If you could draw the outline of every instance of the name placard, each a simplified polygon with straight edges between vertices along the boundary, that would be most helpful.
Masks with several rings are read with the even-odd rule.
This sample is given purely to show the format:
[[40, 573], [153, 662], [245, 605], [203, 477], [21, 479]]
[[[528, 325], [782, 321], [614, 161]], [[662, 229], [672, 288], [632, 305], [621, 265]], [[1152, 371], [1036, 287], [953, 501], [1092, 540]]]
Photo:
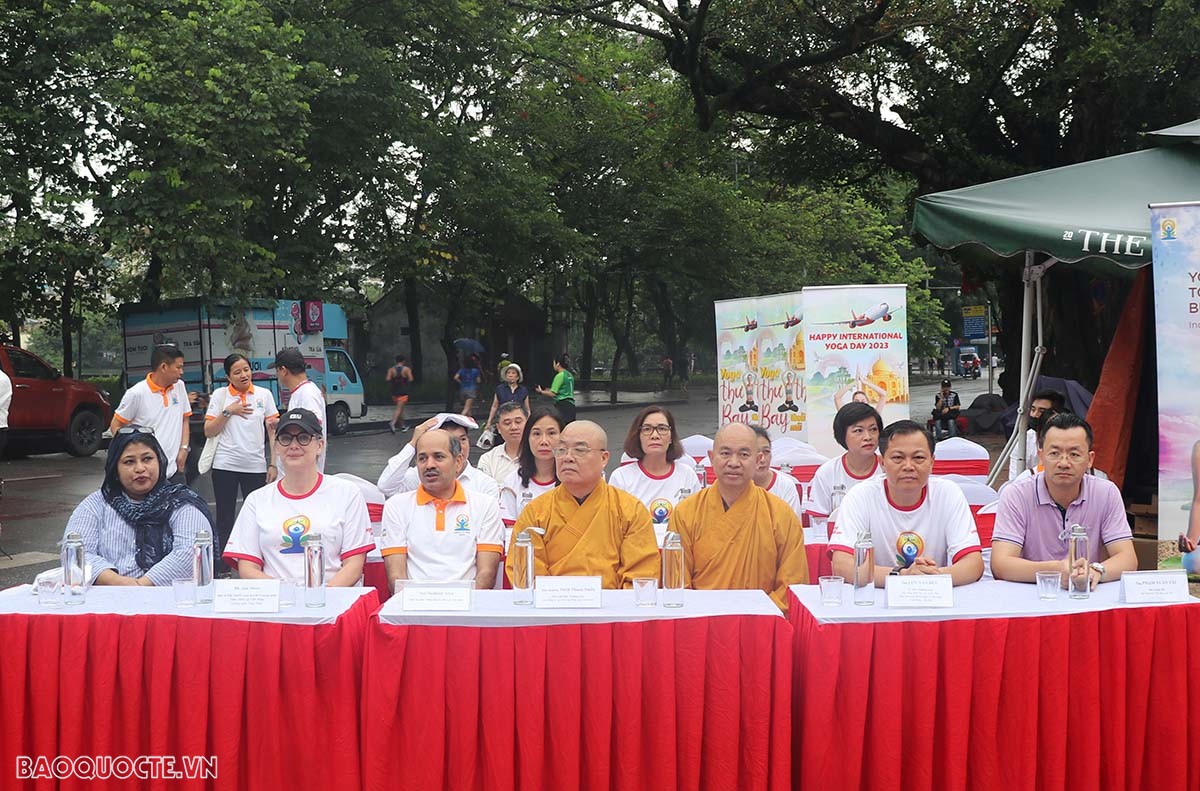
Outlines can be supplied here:
[[1181, 570], [1169, 570], [1127, 571], [1121, 575], [1121, 601], [1128, 603], [1180, 603], [1190, 601], [1186, 571]]
[[912, 575], [887, 577], [885, 589], [886, 607], [891, 608], [953, 608], [953, 581], [950, 575], [939, 574], [937, 575]]
[[534, 608], [601, 608], [601, 576], [538, 576], [535, 581], [534, 600]]
[[406, 584], [399, 592], [402, 610], [433, 611], [470, 611], [472, 604], [472, 587], [468, 585], [418, 585]]
[[214, 580], [214, 590], [213, 611], [233, 613], [275, 613], [279, 611], [279, 600], [280, 582], [276, 578], [267, 580]]

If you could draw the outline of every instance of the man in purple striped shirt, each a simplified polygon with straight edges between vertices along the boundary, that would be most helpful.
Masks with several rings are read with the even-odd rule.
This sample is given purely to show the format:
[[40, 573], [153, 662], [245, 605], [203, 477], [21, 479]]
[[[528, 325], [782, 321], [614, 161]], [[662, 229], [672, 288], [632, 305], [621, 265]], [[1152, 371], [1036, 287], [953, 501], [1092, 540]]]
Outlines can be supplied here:
[[[1039, 454], [1044, 471], [1011, 483], [1001, 491], [993, 537], [991, 568], [995, 579], [1034, 583], [1038, 571], [1059, 571], [1064, 589], [1070, 576], [1088, 575], [1092, 587], [1099, 583], [1119, 579], [1123, 571], [1137, 570], [1137, 559], [1121, 493], [1112, 482], [1087, 474], [1094, 458], [1092, 429], [1083, 419], [1071, 413], [1059, 413], [1046, 422], [1039, 436]], [[1089, 539], [1089, 558], [1078, 560], [1074, 569], [1068, 568], [1068, 534], [1074, 524], [1084, 525]]]

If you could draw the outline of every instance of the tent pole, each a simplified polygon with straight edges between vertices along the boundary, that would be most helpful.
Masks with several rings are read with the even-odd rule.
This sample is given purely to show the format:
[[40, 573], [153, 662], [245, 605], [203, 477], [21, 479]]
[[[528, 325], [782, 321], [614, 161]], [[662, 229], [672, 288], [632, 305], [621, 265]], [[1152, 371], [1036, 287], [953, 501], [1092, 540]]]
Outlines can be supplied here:
[[[1042, 264], [1034, 265], [1034, 251], [1025, 251], [1025, 267], [1022, 274], [1024, 286], [1020, 380], [1020, 396], [1017, 423], [1013, 434], [989, 475], [987, 484], [994, 485], [1002, 466], [1016, 447], [1018, 454], [1018, 465], [1023, 471], [1026, 455], [1028, 416], [1032, 392], [1040, 372], [1044, 355], [1042, 281], [1045, 271], [1057, 263], [1057, 259], [1049, 258]], [[1036, 310], [1037, 347], [1032, 344], [1034, 316]]]
[[[1028, 391], [1031, 386], [1030, 382], [1035, 291], [1040, 279], [1035, 276], [1034, 253], [1031, 249], [1025, 252], [1025, 266], [1022, 274], [1024, 288], [1023, 303], [1020, 380], [1019, 394], [1020, 404], [1015, 431], [1017, 435], [1017, 450], [1022, 470], [1027, 451], [1026, 444], [1027, 412], [1025, 406]], [[1004, 463], [1004, 458], [998, 461]]]

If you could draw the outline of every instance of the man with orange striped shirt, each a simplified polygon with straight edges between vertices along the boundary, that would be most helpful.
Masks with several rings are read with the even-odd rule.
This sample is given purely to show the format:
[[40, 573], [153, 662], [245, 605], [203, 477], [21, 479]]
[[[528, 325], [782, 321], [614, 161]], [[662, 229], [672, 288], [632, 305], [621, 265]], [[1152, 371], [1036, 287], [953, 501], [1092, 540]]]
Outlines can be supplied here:
[[384, 507], [381, 546], [390, 587], [394, 590], [399, 580], [474, 580], [477, 589], [493, 588], [502, 551], [503, 531], [497, 500], [463, 487], [457, 476], [465, 465], [467, 450], [459, 438], [442, 429], [429, 429], [417, 440], [416, 467], [420, 481], [418, 489], [391, 497]]
[[189, 419], [192, 413], [189, 396], [182, 380], [184, 372], [184, 353], [172, 345], [158, 345], [153, 351], [151, 358], [151, 370], [145, 379], [128, 388], [113, 415], [109, 431], [115, 436], [120, 427], [133, 423], [153, 428], [155, 437], [165, 454], [167, 461], [166, 475], [173, 482], [183, 483], [190, 442]]

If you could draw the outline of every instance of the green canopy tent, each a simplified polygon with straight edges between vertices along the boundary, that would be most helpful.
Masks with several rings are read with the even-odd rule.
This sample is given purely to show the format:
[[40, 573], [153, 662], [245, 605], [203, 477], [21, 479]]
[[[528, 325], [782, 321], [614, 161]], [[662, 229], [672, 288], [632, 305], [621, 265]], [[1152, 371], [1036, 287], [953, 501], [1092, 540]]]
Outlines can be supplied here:
[[[1059, 263], [1087, 267], [1101, 273], [1130, 276], [1151, 262], [1149, 204], [1194, 200], [1200, 197], [1200, 124], [1199, 120], [1147, 134], [1154, 148], [919, 197], [915, 206], [913, 233], [919, 242], [928, 243], [958, 262], [1007, 262], [1023, 266], [1024, 291], [1018, 425], [1000, 462], [1016, 444], [1024, 455], [1026, 418], [1032, 387], [1037, 378], [1043, 356], [1041, 278], [1049, 267]], [[988, 482], [994, 483], [1002, 464], [997, 463]], [[1037, 316], [1037, 345], [1033, 346], [1034, 312]]]

